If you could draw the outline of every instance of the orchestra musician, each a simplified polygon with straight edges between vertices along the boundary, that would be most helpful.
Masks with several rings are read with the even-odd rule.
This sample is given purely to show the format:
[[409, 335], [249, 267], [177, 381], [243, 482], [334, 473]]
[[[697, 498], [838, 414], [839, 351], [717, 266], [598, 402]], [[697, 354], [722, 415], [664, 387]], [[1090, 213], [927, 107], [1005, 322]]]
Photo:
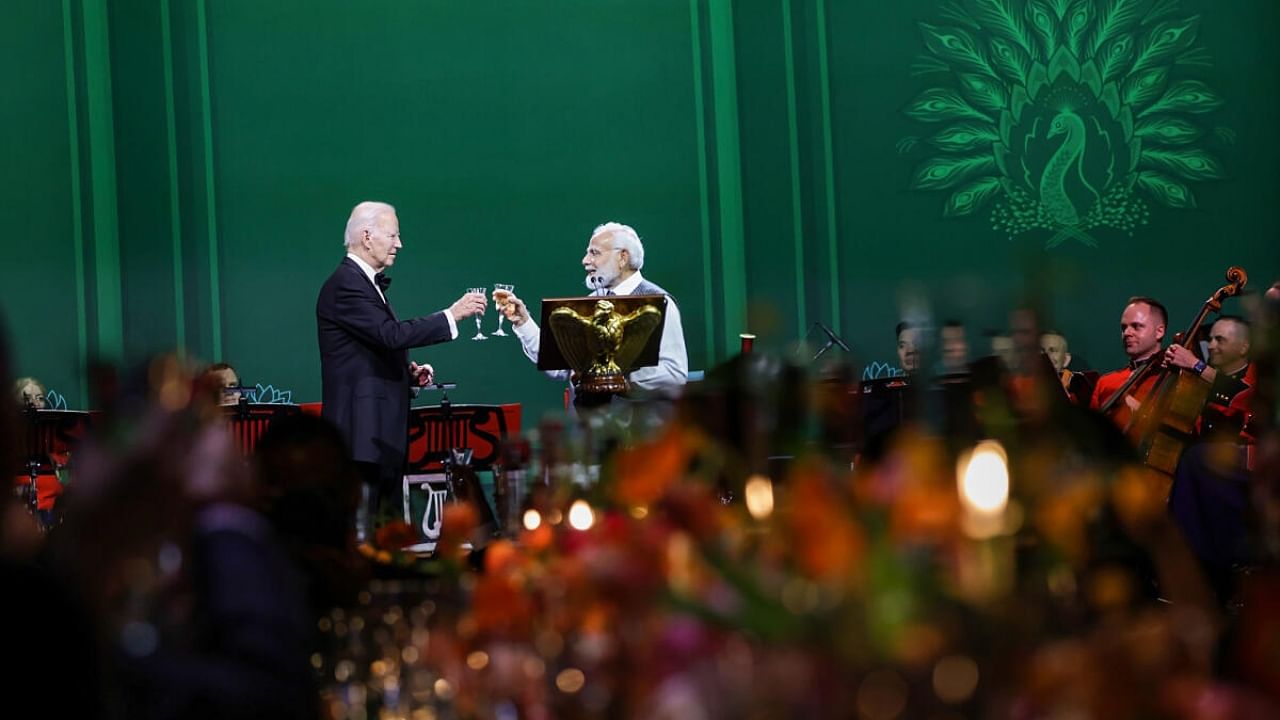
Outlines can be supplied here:
[[1186, 449], [1175, 470], [1169, 501], [1170, 513], [1195, 552], [1210, 583], [1224, 600], [1232, 597], [1236, 573], [1251, 562], [1246, 521], [1253, 466], [1254, 438], [1248, 428], [1250, 402], [1256, 382], [1254, 364], [1249, 360], [1250, 324], [1242, 317], [1224, 314], [1211, 326], [1207, 363], [1177, 344], [1166, 350], [1166, 363], [1196, 375], [1211, 387], [1208, 402], [1200, 418], [1200, 440]]
[[1192, 372], [1211, 386], [1208, 405], [1202, 419], [1202, 433], [1208, 433], [1223, 426], [1231, 418], [1242, 424], [1242, 416], [1247, 410], [1248, 391], [1257, 384], [1254, 365], [1249, 360], [1250, 338], [1250, 325], [1244, 318], [1236, 315], [1222, 315], [1210, 328], [1207, 363], [1185, 347], [1173, 344], [1165, 352], [1165, 363]]
[[[1124, 385], [1131, 375], [1148, 361], [1154, 361], [1161, 348], [1166, 332], [1167, 312], [1163, 304], [1152, 298], [1140, 296], [1131, 298], [1122, 313], [1120, 325], [1122, 344], [1130, 362], [1124, 367], [1100, 376], [1092, 395], [1090, 406], [1093, 410], [1101, 410]], [[1118, 408], [1112, 418], [1119, 427], [1126, 427], [1132, 414], [1155, 385], [1157, 376], [1153, 372], [1137, 386]]]
[[1093, 383], [1085, 373], [1076, 372], [1069, 369], [1072, 358], [1065, 335], [1057, 330], [1050, 330], [1041, 334], [1039, 339], [1041, 349], [1050, 361], [1064, 391], [1075, 405], [1087, 405], [1091, 400], [1094, 388]]

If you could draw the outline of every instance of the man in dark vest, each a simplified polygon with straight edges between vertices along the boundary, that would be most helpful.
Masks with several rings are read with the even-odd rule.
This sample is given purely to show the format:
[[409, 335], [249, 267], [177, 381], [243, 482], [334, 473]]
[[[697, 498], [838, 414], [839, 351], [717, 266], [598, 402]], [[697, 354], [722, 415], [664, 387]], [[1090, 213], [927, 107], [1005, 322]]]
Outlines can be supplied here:
[[[688, 370], [687, 353], [679, 310], [673, 298], [662, 288], [643, 277], [641, 272], [644, 262], [644, 247], [635, 231], [627, 225], [610, 222], [597, 227], [593, 232], [582, 260], [586, 284], [591, 296], [667, 294], [666, 316], [660, 342], [659, 359], [657, 366], [639, 368], [628, 375], [634, 389], [661, 396], [675, 397], [687, 382]], [[532, 320], [524, 302], [512, 294], [500, 309], [512, 323], [516, 335], [521, 341], [524, 352], [534, 363], [539, 358], [540, 332], [537, 323]], [[554, 371], [547, 374], [558, 379], [568, 379], [568, 371]]]
[[465, 294], [449, 308], [424, 317], [400, 320], [385, 295], [391, 279], [383, 272], [393, 264], [402, 245], [395, 208], [382, 202], [362, 202], [353, 209], [345, 231], [346, 256], [320, 290], [316, 310], [322, 377], [323, 416], [335, 424], [346, 441], [361, 478], [370, 489], [370, 511], [377, 514], [380, 500], [398, 504], [407, 449], [407, 427], [411, 383], [424, 386], [432, 380], [432, 368], [409, 361], [408, 349], [452, 340], [458, 336], [457, 321], [483, 312], [488, 301], [482, 293]]
[[1210, 327], [1207, 363], [1177, 343], [1166, 350], [1166, 363], [1196, 375], [1211, 388], [1200, 422], [1201, 441], [1187, 447], [1176, 468], [1169, 502], [1170, 512], [1200, 560], [1211, 584], [1225, 598], [1232, 594], [1238, 570], [1256, 560], [1251, 552], [1248, 529], [1255, 444], [1250, 422], [1253, 392], [1257, 384], [1255, 364], [1250, 361], [1250, 324], [1242, 317], [1224, 314]]

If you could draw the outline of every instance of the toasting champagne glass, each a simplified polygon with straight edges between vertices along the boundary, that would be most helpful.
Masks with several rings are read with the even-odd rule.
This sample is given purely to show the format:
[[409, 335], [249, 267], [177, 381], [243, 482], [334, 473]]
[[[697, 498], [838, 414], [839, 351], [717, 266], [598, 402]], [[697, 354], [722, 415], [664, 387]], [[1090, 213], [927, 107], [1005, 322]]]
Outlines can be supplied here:
[[502, 311], [511, 296], [513, 295], [514, 285], [495, 283], [494, 286], [493, 297], [495, 305], [498, 310], [498, 322], [497, 329], [491, 334], [494, 336], [507, 336], [502, 327], [505, 317]]
[[[477, 333], [471, 340], [484, 340], [489, 339], [481, 331], [483, 313], [478, 313], [475, 318]], [[481, 295], [485, 294], [487, 288], [481, 287], [473, 287], [468, 289], [467, 293], [477, 293]]]

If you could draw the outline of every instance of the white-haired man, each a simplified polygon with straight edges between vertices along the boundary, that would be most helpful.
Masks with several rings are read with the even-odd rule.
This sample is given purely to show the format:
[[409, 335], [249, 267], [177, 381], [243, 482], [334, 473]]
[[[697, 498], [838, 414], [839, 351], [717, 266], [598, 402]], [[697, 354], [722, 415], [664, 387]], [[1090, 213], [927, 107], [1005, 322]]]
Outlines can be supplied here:
[[393, 265], [403, 244], [394, 207], [381, 202], [362, 202], [353, 209], [347, 224], [344, 243], [347, 254], [322, 287], [315, 305], [322, 374], [323, 416], [334, 423], [342, 433], [363, 480], [371, 487], [374, 508], [380, 496], [395, 501], [399, 495], [407, 448], [407, 425], [411, 381], [423, 386], [432, 380], [432, 367], [409, 362], [408, 349], [452, 340], [458, 336], [457, 321], [482, 313], [488, 301], [482, 293], [465, 294], [447, 309], [426, 316], [400, 321], [385, 295], [391, 280], [383, 272]]
[[[634, 228], [610, 221], [594, 229], [582, 260], [586, 286], [594, 296], [663, 294], [667, 296], [666, 318], [661, 337], [658, 365], [634, 370], [627, 378], [634, 388], [666, 396], [675, 396], [687, 381], [688, 361], [680, 313], [673, 298], [662, 288], [646, 279], [641, 273], [645, 258], [644, 247]], [[500, 309], [511, 322], [526, 355], [534, 362], [539, 358], [540, 332], [537, 323], [532, 320], [525, 303], [513, 294]], [[567, 370], [547, 373], [558, 379], [568, 379]]]

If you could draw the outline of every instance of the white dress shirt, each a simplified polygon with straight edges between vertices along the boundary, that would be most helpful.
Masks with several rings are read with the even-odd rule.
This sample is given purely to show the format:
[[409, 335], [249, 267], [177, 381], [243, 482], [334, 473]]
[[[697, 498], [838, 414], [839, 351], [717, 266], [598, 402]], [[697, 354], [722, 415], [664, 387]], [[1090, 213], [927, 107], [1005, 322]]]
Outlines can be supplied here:
[[[628, 379], [634, 386], [643, 390], [659, 392], [670, 395], [676, 394], [687, 383], [688, 369], [687, 352], [679, 309], [673, 299], [668, 295], [664, 324], [660, 344], [657, 366], [639, 368], [629, 374]], [[514, 333], [520, 339], [525, 355], [536, 363], [538, 359], [540, 346], [540, 329], [532, 317], [522, 325], [513, 327]], [[644, 278], [638, 271], [612, 289], [614, 295], [631, 295]], [[570, 372], [563, 370], [545, 372], [548, 376], [556, 379], [567, 380]], [[601, 288], [591, 292], [591, 297], [608, 295], [611, 289]]]
[[[376, 272], [372, 267], [356, 254], [348, 252], [347, 257], [353, 260], [364, 273], [385, 305], [387, 302], [385, 296], [375, 280]], [[456, 339], [458, 335], [457, 323], [450, 310], [447, 308], [443, 311], [449, 326], [451, 335], [451, 339]]]

